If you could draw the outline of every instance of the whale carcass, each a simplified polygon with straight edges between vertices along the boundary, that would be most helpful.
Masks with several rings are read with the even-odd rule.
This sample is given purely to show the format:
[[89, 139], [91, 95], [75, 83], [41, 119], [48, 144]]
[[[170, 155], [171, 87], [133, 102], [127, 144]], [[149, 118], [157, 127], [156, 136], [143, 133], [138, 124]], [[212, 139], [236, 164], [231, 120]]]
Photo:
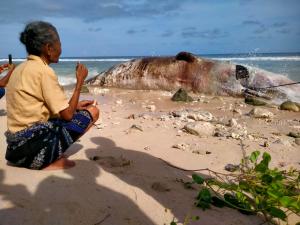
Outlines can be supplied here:
[[[266, 87], [290, 83], [293, 81], [284, 76], [275, 74], [262, 70], [257, 70], [250, 68], [248, 76], [239, 79], [237, 76], [237, 66], [229, 62], [224, 62], [202, 58], [196, 56], [187, 52], [181, 52], [173, 57], [147, 57], [133, 60], [114, 66], [108, 70], [101, 73], [95, 77], [87, 81], [88, 84], [106, 87], [114, 87], [132, 89], [170, 90], [176, 90], [180, 88], [195, 92], [218, 95], [227, 95], [238, 96], [243, 94], [245, 89], [250, 89], [256, 91], [261, 90]], [[274, 88], [276, 89], [268, 89], [269, 93], [271, 90], [283, 99], [298, 98], [300, 93], [300, 85], [293, 85], [293, 86]]]

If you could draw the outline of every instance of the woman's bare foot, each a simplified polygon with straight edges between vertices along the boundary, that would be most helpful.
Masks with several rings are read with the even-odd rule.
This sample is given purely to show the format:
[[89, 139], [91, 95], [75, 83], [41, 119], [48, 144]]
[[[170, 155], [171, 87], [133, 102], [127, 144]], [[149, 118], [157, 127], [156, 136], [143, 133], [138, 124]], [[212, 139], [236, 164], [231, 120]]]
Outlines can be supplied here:
[[43, 169], [46, 170], [50, 170], [67, 169], [75, 166], [75, 162], [67, 159], [67, 158], [63, 156], [63, 157], [57, 160], [48, 166]]

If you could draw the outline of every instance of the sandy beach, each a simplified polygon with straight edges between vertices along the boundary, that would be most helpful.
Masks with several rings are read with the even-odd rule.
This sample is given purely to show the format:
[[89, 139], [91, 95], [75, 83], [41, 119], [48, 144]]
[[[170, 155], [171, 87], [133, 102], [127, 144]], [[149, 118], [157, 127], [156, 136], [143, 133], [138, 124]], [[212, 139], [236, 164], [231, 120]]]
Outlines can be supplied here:
[[[228, 164], [239, 164], [244, 154], [248, 155], [255, 150], [270, 152], [272, 157], [271, 166], [286, 169], [293, 167], [299, 169], [300, 165], [300, 141], [286, 135], [290, 132], [300, 132], [300, 113], [279, 110], [275, 107], [257, 107], [264, 110], [264, 118], [247, 114], [255, 107], [245, 104], [242, 98], [208, 96], [200, 94], [191, 95], [196, 101], [188, 103], [170, 101], [173, 93], [164, 91], [150, 91], [115, 89], [103, 89], [88, 87], [93, 94], [82, 94], [81, 99], [97, 99], [101, 112], [101, 117], [93, 127], [77, 142], [67, 150], [68, 157], [76, 162], [76, 166], [68, 170], [36, 171], [8, 166], [4, 157], [6, 146], [4, 134], [6, 130], [6, 103], [4, 98], [0, 102], [0, 144], [1, 148], [0, 165], [0, 225], [36, 224], [91, 225], [124, 225], [169, 224], [173, 220], [182, 224], [187, 215], [200, 216], [199, 221], [190, 221], [190, 224], [212, 225], [238, 225], [242, 224], [249, 225], [262, 224], [263, 220], [258, 216], [247, 216], [228, 208], [214, 208], [204, 211], [194, 206], [197, 189], [186, 189], [182, 183], [190, 181], [194, 170], [207, 168], [220, 172], [225, 172], [224, 167]], [[194, 135], [182, 129], [187, 123], [205, 123], [209, 128], [199, 135]], [[211, 135], [210, 129], [219, 130], [219, 135]], [[299, 218], [293, 217], [290, 224], [298, 222]], [[208, 121], [197, 121], [200, 115]]]

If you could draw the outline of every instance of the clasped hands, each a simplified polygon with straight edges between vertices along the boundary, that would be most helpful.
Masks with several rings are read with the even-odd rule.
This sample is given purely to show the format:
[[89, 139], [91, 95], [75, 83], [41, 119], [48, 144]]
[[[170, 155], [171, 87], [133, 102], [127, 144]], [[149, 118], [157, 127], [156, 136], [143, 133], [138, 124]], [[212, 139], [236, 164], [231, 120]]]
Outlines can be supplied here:
[[79, 102], [78, 102], [77, 106], [77, 110], [82, 110], [86, 109], [91, 106], [95, 106], [99, 104], [94, 100], [83, 100]]

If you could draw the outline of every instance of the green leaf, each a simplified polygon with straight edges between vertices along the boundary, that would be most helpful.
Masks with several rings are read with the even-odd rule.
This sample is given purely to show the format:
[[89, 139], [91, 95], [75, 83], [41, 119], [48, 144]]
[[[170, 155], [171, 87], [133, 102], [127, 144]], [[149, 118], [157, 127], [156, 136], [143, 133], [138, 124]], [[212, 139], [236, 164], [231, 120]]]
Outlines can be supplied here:
[[211, 200], [211, 195], [208, 189], [206, 188], [205, 188], [201, 190], [198, 195], [197, 199], [199, 200], [196, 204], [196, 206], [202, 208], [204, 210], [210, 208]]
[[250, 156], [250, 160], [252, 163], [256, 163], [257, 159], [260, 154], [260, 152], [259, 151], [256, 151], [252, 152]]
[[294, 200], [290, 203], [289, 207], [294, 208], [299, 214], [300, 210], [300, 201], [298, 200], [299, 201], [295, 200]]
[[244, 202], [246, 199], [245, 195], [241, 192], [236, 192], [236, 196], [239, 202]]
[[226, 203], [224, 202], [225, 201], [215, 196], [214, 197], [213, 195], [211, 204], [215, 206], [216, 207], [222, 208], [222, 207], [226, 206]]
[[177, 223], [173, 221], [169, 224], [172, 225], [177, 225]]
[[278, 218], [282, 220], [285, 220], [287, 216], [284, 211], [280, 209], [275, 207], [272, 207], [268, 209], [268, 211], [270, 214], [272, 216], [276, 218]]
[[282, 193], [278, 191], [272, 189], [268, 189], [267, 192], [268, 195], [272, 198], [277, 200], [278, 199], [281, 197], [282, 197]]
[[264, 173], [267, 169], [267, 168], [265, 164], [261, 162], [261, 163], [258, 164], [255, 168], [256, 171], [259, 172]]
[[193, 181], [198, 184], [203, 184], [204, 183], [204, 179], [200, 176], [196, 174], [193, 174], [192, 177]]
[[192, 219], [194, 221], [196, 221], [200, 219], [200, 217], [198, 216], [193, 216]]
[[289, 206], [293, 201], [293, 199], [288, 196], [284, 196], [280, 198], [279, 201], [284, 207], [289, 207]]
[[211, 199], [211, 195], [208, 189], [206, 188], [205, 188], [201, 190], [198, 195], [198, 199], [201, 200], [205, 201], [210, 203]]
[[283, 176], [281, 171], [278, 171], [272, 170], [271, 169], [270, 174], [273, 178], [274, 181], [280, 181], [285, 178], [283, 177], [285, 176]]
[[260, 205], [260, 200], [257, 195], [255, 198], [255, 203], [256, 205]]
[[264, 151], [262, 158], [263, 156], [263, 160], [264, 160], [268, 163], [271, 161], [271, 157], [269, 153], [265, 152]]
[[196, 206], [203, 209], [204, 210], [209, 209], [210, 208], [210, 204], [204, 201], [199, 200], [196, 204]]
[[261, 178], [262, 182], [266, 184], [270, 184], [271, 183], [273, 179], [272, 176], [268, 175], [269, 174], [264, 174]]
[[224, 200], [230, 203], [231, 204], [233, 205], [227, 205], [230, 207], [235, 206], [239, 206], [239, 203], [236, 197], [231, 194], [227, 193], [225, 194], [224, 195]]
[[239, 182], [239, 186], [241, 190], [249, 190], [249, 188], [250, 188], [248, 183], [247, 182], [242, 180], [242, 181]]
[[255, 170], [262, 173], [266, 172], [266, 171], [268, 168], [269, 162], [271, 161], [271, 157], [270, 154], [269, 154], [265, 152], [264, 151], [263, 156], [261, 161], [255, 168]]

